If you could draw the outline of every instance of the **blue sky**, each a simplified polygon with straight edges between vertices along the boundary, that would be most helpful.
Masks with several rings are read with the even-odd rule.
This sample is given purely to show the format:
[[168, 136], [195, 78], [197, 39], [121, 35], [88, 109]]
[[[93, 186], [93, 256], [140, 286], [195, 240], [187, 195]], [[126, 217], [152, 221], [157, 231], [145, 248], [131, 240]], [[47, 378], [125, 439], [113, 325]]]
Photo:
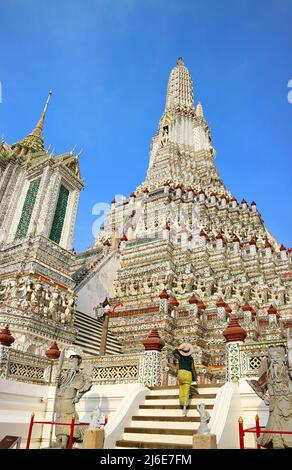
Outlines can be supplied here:
[[129, 195], [144, 179], [148, 164], [149, 146], [164, 108], [168, 74], [181, 55], [194, 80], [195, 99], [202, 102], [217, 153], [216, 164], [227, 188], [239, 199], [255, 200], [267, 226], [280, 243], [292, 248], [291, 176], [292, 172], [292, 105], [288, 101], [288, 82], [292, 77], [292, 0], [241, 1], [236, 0], [44, 0], [0, 0], [0, 36], [1, 52], [0, 75], [3, 99], [0, 105], [0, 130], [10, 144], [30, 133], [38, 120], [49, 90], [53, 90], [44, 132], [46, 145], [52, 144], [58, 154], [75, 146], [84, 150], [79, 162], [86, 187], [81, 193], [74, 246], [79, 252], [92, 244], [93, 205], [98, 202], [110, 202], [115, 194]]

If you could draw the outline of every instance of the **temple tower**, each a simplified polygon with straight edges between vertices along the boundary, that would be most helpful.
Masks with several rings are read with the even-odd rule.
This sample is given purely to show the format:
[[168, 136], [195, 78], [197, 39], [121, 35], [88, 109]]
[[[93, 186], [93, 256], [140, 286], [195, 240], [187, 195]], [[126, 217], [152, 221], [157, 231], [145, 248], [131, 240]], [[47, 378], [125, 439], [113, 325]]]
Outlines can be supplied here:
[[[291, 321], [292, 294], [291, 287], [291, 271], [292, 253], [277, 242], [266, 227], [255, 202], [248, 203], [244, 198], [240, 204], [225, 186], [215, 165], [216, 154], [202, 104], [194, 98], [193, 80], [180, 57], [169, 75], [165, 108], [150, 146], [149, 165], [145, 181], [135, 189], [128, 198], [119, 201], [113, 200], [105, 222], [95, 241], [95, 248], [103, 249], [106, 257], [113, 253], [118, 259], [118, 271], [108, 271], [115, 293], [106, 293], [112, 305], [118, 305], [109, 316], [109, 327], [122, 344], [123, 352], [142, 350], [142, 342], [153, 327], [157, 327], [160, 335], [165, 341], [165, 361], [170, 350], [180, 342], [190, 342], [196, 346], [196, 361], [198, 372], [208, 380], [226, 380], [224, 332], [231, 314], [237, 315], [247, 332], [247, 341], [258, 341], [282, 338]], [[89, 290], [80, 290], [79, 297], [87, 295], [88, 315], [92, 309], [88, 296]], [[89, 280], [95, 273], [88, 273]]]
[[15, 336], [15, 347], [27, 351], [39, 353], [46, 351], [52, 340], [57, 339], [59, 345], [73, 343], [76, 333], [73, 324], [75, 308], [74, 282], [71, 271], [75, 256], [71, 249], [73, 240], [80, 191], [84, 185], [80, 175], [78, 159], [79, 155], [74, 155], [74, 150], [55, 156], [53, 152], [45, 148], [43, 134], [44, 121], [51, 96], [50, 92], [39, 121], [31, 133], [21, 140], [11, 145], [2, 140], [0, 147], [0, 311], [0, 324], [10, 324]]
[[74, 156], [72, 151], [55, 157], [44, 148], [43, 129], [45, 117], [51, 94], [50, 93], [41, 116], [34, 130], [25, 138], [9, 147], [6, 143], [2, 142], [1, 160], [6, 164], [1, 180], [0, 195], [0, 244], [8, 244], [18, 240], [23, 240], [27, 237], [41, 235], [48, 238], [62, 247], [69, 250], [72, 246], [79, 196], [83, 183], [80, 177], [78, 162], [78, 156]]

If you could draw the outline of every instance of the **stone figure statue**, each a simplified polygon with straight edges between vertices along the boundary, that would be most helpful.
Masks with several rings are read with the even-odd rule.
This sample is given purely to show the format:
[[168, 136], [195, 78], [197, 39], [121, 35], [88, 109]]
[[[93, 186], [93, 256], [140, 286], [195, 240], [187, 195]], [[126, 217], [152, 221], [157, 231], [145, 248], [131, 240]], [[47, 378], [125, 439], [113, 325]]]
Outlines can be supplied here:
[[11, 279], [9, 282], [8, 286], [7, 299], [7, 305], [11, 307], [17, 308], [18, 307], [20, 302], [19, 295], [19, 275], [16, 275], [15, 279]]
[[72, 320], [74, 314], [75, 308], [75, 299], [74, 294], [73, 292], [69, 292], [69, 293], [66, 300], [67, 300], [67, 303], [65, 303], [65, 309], [61, 314], [61, 323], [66, 324], [70, 324]]
[[5, 302], [7, 298], [9, 288], [7, 284], [2, 281], [0, 285], [0, 302]]
[[[80, 367], [82, 360], [81, 355], [73, 353], [69, 355], [68, 364], [68, 369], [65, 376], [63, 378], [57, 377], [56, 410], [56, 422], [70, 423], [74, 414], [75, 418], [75, 423], [78, 423], [79, 417], [75, 409], [75, 405], [86, 392], [90, 390], [92, 383], [89, 372], [80, 371]], [[67, 448], [70, 434], [70, 426], [55, 425], [55, 433], [57, 440], [57, 448]], [[83, 442], [84, 426], [76, 426], [74, 429], [74, 433], [73, 442]]]
[[162, 147], [166, 146], [169, 140], [169, 137], [167, 128], [164, 128], [163, 130], [163, 134], [161, 139], [161, 143]]
[[94, 430], [99, 428], [100, 424], [100, 419], [102, 415], [101, 406], [102, 397], [99, 397], [99, 401], [97, 406], [94, 409], [91, 415], [90, 424], [88, 429], [90, 430]]
[[33, 310], [39, 313], [43, 303], [44, 292], [42, 283], [40, 281], [36, 281], [34, 284], [34, 289], [32, 290], [31, 297], [31, 305]]
[[197, 434], [210, 433], [210, 429], [208, 425], [209, 422], [211, 417], [208, 411], [205, 410], [205, 404], [203, 403], [201, 403], [197, 405], [197, 411], [199, 412], [200, 416], [200, 423], [199, 427], [197, 431]]
[[48, 314], [50, 319], [56, 320], [58, 319], [59, 303], [59, 293], [57, 289], [55, 288], [54, 288], [51, 294], [48, 310]]
[[[270, 346], [268, 350], [268, 357], [263, 359], [260, 367], [258, 380], [249, 380], [247, 381], [259, 397], [263, 399], [266, 405], [269, 406], [269, 417], [266, 426], [266, 430], [277, 431], [290, 431], [292, 428], [292, 379], [290, 359], [291, 351], [287, 353], [285, 345], [279, 345], [275, 346]], [[284, 434], [268, 434], [262, 434], [258, 441], [261, 446], [267, 448], [292, 448], [292, 435]]]

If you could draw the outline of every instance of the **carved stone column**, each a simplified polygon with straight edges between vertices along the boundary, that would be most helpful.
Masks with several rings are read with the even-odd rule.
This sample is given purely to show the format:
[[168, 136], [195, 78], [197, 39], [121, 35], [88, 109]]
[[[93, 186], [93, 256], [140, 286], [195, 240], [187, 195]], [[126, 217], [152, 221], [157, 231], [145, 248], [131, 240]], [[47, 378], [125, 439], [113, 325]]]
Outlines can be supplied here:
[[145, 349], [142, 366], [141, 375], [141, 380], [144, 385], [148, 387], [155, 386], [160, 386], [162, 383], [162, 355], [161, 351], [165, 344], [164, 340], [160, 337], [158, 331], [154, 327], [149, 335], [143, 343]]
[[245, 330], [239, 325], [237, 318], [231, 314], [229, 323], [227, 327], [223, 332], [227, 345], [227, 378], [228, 382], [238, 382], [240, 377], [240, 345], [243, 344], [246, 334]]

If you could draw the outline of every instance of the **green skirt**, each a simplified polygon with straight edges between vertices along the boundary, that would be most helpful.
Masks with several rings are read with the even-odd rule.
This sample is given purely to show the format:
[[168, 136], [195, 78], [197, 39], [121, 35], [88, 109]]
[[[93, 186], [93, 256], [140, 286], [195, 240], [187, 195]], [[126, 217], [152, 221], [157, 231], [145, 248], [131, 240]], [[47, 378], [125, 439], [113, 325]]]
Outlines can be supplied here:
[[179, 401], [180, 405], [184, 406], [188, 406], [189, 404], [190, 399], [190, 395], [192, 380], [192, 373], [189, 371], [184, 369], [180, 369], [178, 372], [177, 379], [179, 383]]

